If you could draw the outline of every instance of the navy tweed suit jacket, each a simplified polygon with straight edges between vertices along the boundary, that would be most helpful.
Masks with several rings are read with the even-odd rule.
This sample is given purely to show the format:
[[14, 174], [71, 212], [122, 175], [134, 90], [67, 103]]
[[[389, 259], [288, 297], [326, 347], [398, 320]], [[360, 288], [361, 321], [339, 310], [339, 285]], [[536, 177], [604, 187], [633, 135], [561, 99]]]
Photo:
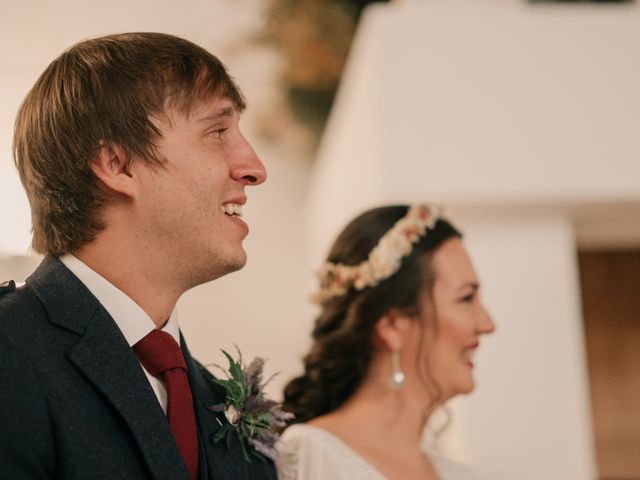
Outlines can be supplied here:
[[[114, 321], [87, 288], [56, 258], [45, 258], [23, 287], [0, 294], [0, 479], [32, 479], [134, 480], [141, 479], [189, 480], [189, 473], [183, 462], [163, 411], [137, 359]], [[224, 391], [214, 383], [212, 375], [191, 357], [183, 340], [182, 345], [193, 395], [199, 438], [199, 480], [277, 479], [273, 462], [254, 459], [247, 463], [235, 435], [230, 445], [214, 443], [212, 438], [225, 420], [224, 415], [210, 411], [207, 407], [224, 401]]]

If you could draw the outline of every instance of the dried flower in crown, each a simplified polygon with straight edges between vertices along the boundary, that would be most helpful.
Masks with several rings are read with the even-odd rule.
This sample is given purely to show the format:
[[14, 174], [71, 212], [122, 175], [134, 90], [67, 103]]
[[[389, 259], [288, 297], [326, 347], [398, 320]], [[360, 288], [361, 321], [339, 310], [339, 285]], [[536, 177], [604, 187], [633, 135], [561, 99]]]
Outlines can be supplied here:
[[320, 304], [332, 298], [344, 295], [352, 288], [359, 290], [373, 286], [390, 277], [398, 271], [401, 265], [402, 259], [411, 253], [414, 245], [426, 234], [428, 229], [432, 229], [437, 221], [441, 216], [441, 207], [430, 204], [421, 204], [410, 207], [406, 215], [395, 223], [393, 227], [380, 239], [365, 261], [357, 265], [336, 264], [328, 262], [323, 265], [317, 273], [321, 289], [311, 298], [314, 302]]

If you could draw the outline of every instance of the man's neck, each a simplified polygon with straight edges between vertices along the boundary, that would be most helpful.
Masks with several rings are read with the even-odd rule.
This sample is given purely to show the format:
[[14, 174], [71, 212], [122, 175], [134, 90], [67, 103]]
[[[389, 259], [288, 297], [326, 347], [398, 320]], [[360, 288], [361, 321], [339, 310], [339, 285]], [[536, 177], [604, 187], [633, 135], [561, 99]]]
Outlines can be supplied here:
[[146, 312], [158, 328], [162, 327], [168, 319], [182, 293], [179, 287], [173, 284], [165, 271], [152, 261], [147, 261], [144, 255], [123, 249], [106, 248], [105, 243], [97, 240], [73, 252], [76, 257], [128, 296]]

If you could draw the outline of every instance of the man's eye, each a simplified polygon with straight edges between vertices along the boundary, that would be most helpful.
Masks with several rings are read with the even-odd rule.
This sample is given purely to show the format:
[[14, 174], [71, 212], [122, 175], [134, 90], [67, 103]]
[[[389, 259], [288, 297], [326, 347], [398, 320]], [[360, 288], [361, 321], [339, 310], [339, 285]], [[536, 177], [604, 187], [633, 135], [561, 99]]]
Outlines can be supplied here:
[[217, 129], [212, 131], [212, 135], [213, 135], [215, 139], [220, 140], [222, 137], [224, 132], [227, 131], [227, 128], [220, 128], [222, 129]]

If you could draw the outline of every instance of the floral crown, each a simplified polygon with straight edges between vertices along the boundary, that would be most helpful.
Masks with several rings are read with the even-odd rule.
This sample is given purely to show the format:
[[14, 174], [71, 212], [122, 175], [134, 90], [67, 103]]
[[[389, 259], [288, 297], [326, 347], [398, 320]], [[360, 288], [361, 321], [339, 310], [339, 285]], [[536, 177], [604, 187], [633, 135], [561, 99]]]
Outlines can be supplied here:
[[352, 288], [359, 290], [376, 285], [395, 274], [400, 268], [402, 259], [411, 253], [415, 244], [426, 235], [428, 229], [432, 229], [442, 213], [441, 207], [431, 204], [418, 204], [410, 207], [406, 215], [395, 223], [393, 227], [382, 236], [375, 247], [371, 251], [366, 260], [357, 265], [334, 264], [330, 262], [325, 263], [317, 273], [320, 289], [312, 298], [313, 303], [321, 304], [330, 299], [344, 295]]

